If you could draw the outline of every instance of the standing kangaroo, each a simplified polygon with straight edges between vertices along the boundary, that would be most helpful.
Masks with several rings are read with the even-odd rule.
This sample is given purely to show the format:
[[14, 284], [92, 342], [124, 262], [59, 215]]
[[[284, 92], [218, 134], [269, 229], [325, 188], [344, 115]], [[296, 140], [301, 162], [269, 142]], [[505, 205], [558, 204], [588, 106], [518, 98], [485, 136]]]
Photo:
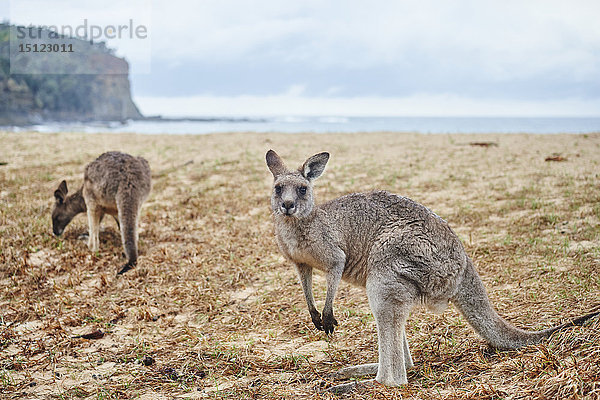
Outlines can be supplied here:
[[151, 189], [151, 174], [148, 162], [143, 157], [134, 157], [128, 154], [113, 151], [102, 154], [97, 159], [86, 166], [84, 172], [84, 181], [82, 187], [69, 197], [66, 181], [62, 181], [54, 194], [56, 200], [52, 213], [53, 233], [59, 237], [75, 215], [87, 211], [89, 230], [88, 247], [95, 252], [99, 250], [99, 229], [100, 223], [105, 213], [112, 215], [117, 221], [120, 228], [122, 242], [128, 262], [124, 264], [118, 274], [122, 274], [135, 266], [138, 254], [137, 248], [138, 234], [137, 229], [141, 208]]
[[[493, 309], [481, 280], [459, 239], [444, 220], [425, 207], [409, 199], [383, 191], [350, 194], [317, 206], [314, 201], [312, 182], [323, 173], [329, 157], [329, 153], [320, 153], [308, 158], [298, 170], [289, 170], [275, 151], [269, 150], [266, 155], [266, 162], [274, 177], [271, 201], [276, 236], [281, 252], [296, 266], [312, 320], [317, 329], [332, 333], [337, 323], [333, 311], [333, 301], [341, 279], [366, 288], [369, 304], [377, 326], [379, 354], [378, 363], [345, 368], [337, 374], [342, 377], [349, 377], [376, 374], [376, 381], [387, 386], [398, 386], [407, 383], [406, 370], [413, 366], [405, 331], [405, 325], [411, 309], [417, 305], [424, 305], [436, 312], [442, 312], [451, 300], [471, 325], [491, 346], [502, 349], [513, 349], [538, 342], [560, 329], [579, 324], [600, 313], [595, 312], [558, 327], [535, 332], [529, 332], [516, 328], [501, 318]], [[322, 316], [316, 308], [312, 290], [312, 268], [325, 271], [327, 290]]]

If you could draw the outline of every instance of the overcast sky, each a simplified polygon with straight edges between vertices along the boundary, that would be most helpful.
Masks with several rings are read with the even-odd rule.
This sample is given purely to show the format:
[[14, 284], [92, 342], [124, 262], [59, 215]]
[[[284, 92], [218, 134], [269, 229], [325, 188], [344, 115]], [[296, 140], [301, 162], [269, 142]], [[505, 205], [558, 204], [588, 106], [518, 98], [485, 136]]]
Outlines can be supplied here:
[[[443, 1], [328, 1], [234, 0], [104, 1], [100, 10], [79, 2], [57, 0], [53, 6], [60, 18], [87, 19], [100, 25], [132, 20], [149, 26], [149, 37], [144, 41], [109, 41], [132, 65], [133, 96], [145, 114], [182, 115], [508, 115], [561, 115], [600, 116], [600, 1], [513, 1], [465, 0]], [[8, 13], [16, 23], [42, 23], [52, 18], [45, 7], [17, 7], [34, 0], [12, 0]]]

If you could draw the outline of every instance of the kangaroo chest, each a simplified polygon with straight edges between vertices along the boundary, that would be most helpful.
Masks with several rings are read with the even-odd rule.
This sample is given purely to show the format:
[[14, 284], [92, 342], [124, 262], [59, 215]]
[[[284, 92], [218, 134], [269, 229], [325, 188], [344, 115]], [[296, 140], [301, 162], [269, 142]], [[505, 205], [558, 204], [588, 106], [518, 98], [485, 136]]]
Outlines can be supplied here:
[[321, 251], [318, 245], [309, 233], [299, 231], [292, 227], [280, 226], [276, 229], [276, 233], [280, 249], [286, 258], [295, 263], [300, 264], [306, 264], [314, 268], [322, 270], [326, 269], [326, 264], [320, 255]]

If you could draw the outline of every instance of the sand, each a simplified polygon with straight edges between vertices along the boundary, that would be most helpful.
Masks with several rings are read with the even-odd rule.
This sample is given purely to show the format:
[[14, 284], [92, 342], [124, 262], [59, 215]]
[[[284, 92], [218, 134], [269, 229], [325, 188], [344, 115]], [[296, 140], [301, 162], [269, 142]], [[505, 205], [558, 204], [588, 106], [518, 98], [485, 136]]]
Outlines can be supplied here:
[[[267, 134], [245, 133], [208, 135], [56, 134], [0, 132], [0, 209], [0, 394], [9, 398], [143, 398], [334, 398], [333, 394], [321, 391], [335, 384], [328, 375], [346, 365], [377, 361], [377, 337], [363, 289], [343, 283], [334, 306], [339, 326], [330, 338], [313, 328], [293, 267], [282, 258], [274, 241], [269, 205], [271, 178], [263, 157], [271, 147], [292, 165], [299, 165], [310, 155], [324, 150], [332, 153], [326, 172], [314, 183], [318, 203], [350, 192], [385, 189], [421, 202], [449, 222], [473, 258], [499, 313], [516, 325], [528, 329], [543, 329], [588, 312], [600, 303], [600, 134], [578, 135], [432, 135], [385, 133], [353, 134]], [[347, 398], [441, 398], [600, 398], [600, 321], [559, 333], [544, 343], [513, 352], [491, 351], [452, 307], [440, 316], [420, 309], [413, 312], [407, 331], [416, 366], [408, 375], [409, 384], [401, 388], [362, 388]], [[105, 218], [100, 251], [93, 255], [79, 237], [88, 230], [85, 215], [77, 216], [59, 239], [52, 235], [50, 216], [55, 188], [65, 178], [71, 192], [81, 186], [83, 167], [104, 151], [118, 150], [145, 157], [153, 169], [153, 190], [143, 208], [140, 224], [140, 257], [136, 268], [122, 276], [115, 275], [123, 260], [119, 233], [113, 219]], [[316, 275], [314, 293], [321, 308], [326, 287], [322, 276]], [[76, 338], [99, 330], [105, 335], [97, 339]]]

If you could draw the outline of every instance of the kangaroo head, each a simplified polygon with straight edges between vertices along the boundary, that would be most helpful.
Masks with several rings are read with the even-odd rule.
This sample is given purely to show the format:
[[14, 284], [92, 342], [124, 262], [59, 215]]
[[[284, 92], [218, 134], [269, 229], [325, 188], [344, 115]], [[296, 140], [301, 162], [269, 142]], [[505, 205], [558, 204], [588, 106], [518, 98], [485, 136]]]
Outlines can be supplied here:
[[273, 150], [269, 150], [266, 155], [266, 160], [267, 164], [274, 177], [273, 189], [271, 199], [271, 204], [274, 214], [283, 216], [300, 218], [308, 216], [312, 211], [314, 207], [314, 198], [313, 194], [312, 181], [320, 176], [324, 170], [329, 158], [329, 153], [325, 152], [317, 154], [307, 159], [301, 167], [294, 171], [288, 170], [281, 159]]
[[53, 232], [56, 236], [60, 236], [63, 232], [65, 228], [76, 214], [70, 206], [67, 196], [68, 190], [66, 182], [63, 180], [55, 192], [54, 191], [55, 203], [52, 212], [52, 220]]

